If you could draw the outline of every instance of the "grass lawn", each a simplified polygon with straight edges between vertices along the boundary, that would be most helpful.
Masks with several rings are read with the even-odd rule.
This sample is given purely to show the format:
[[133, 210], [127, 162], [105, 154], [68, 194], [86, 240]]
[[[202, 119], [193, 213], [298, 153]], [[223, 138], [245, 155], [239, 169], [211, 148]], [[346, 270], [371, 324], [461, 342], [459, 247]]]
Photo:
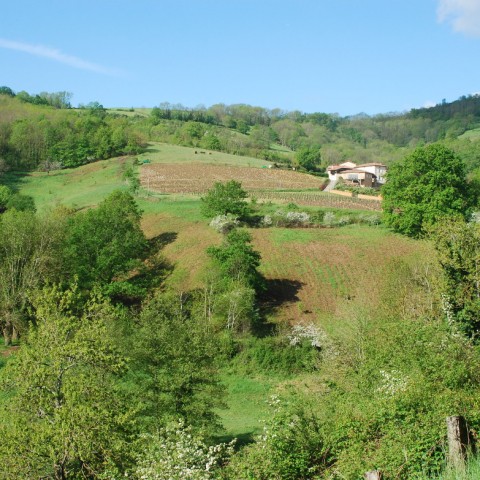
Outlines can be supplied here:
[[250, 441], [254, 435], [260, 434], [263, 428], [262, 419], [264, 419], [268, 411], [268, 401], [276, 386], [280, 382], [276, 379], [271, 377], [259, 376], [254, 378], [225, 373], [222, 377], [222, 382], [226, 386], [228, 394], [227, 399], [227, 408], [218, 412], [225, 429], [222, 435], [223, 441], [238, 437], [240, 443]]

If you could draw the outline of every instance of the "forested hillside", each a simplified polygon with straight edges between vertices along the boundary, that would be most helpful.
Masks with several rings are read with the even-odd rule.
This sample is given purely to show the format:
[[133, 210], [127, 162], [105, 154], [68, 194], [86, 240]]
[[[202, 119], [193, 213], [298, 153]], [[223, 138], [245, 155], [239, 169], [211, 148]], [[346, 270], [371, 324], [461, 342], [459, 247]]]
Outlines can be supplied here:
[[470, 172], [480, 167], [478, 148], [480, 140], [475, 131], [480, 125], [480, 102], [477, 96], [464, 97], [452, 103], [443, 103], [432, 108], [414, 109], [409, 112], [368, 116], [340, 117], [334, 114], [293, 112], [243, 105], [214, 105], [210, 107], [191, 108], [164, 103], [145, 112], [141, 109], [105, 109], [96, 101], [77, 109], [71, 108], [67, 93], [31, 95], [25, 92], [14, 93], [9, 87], [0, 87], [0, 157], [5, 165], [14, 169], [25, 169], [71, 167], [125, 153], [138, 153], [150, 140], [256, 157], [284, 164], [299, 163], [295, 154], [305, 148], [320, 152], [315, 167], [320, 170], [329, 165], [351, 160], [357, 163], [380, 162], [389, 164], [401, 158], [419, 145], [440, 141], [461, 154]]
[[[73, 109], [67, 92], [33, 95], [0, 87], [0, 480], [22, 479], [157, 480], [281, 480], [360, 479], [368, 472], [384, 479], [478, 479], [479, 462], [471, 442], [450, 461], [445, 417], [463, 416], [472, 443], [480, 436], [479, 252], [480, 231], [477, 173], [480, 166], [480, 100], [475, 96], [407, 113], [345, 118], [325, 113], [286, 112], [242, 105], [189, 108], [165, 103], [151, 109], [106, 109], [97, 102]], [[321, 191], [325, 166], [345, 160], [386, 162], [392, 168], [381, 200], [339, 196]]]

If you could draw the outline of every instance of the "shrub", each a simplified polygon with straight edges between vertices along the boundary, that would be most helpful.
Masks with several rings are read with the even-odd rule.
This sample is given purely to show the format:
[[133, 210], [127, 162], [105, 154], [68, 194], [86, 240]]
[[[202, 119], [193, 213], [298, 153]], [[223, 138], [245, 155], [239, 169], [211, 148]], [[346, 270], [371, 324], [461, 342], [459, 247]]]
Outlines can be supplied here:
[[218, 232], [224, 234], [228, 233], [240, 224], [237, 215], [227, 214], [225, 215], [218, 215], [212, 219], [209, 225]]
[[374, 214], [361, 214], [358, 218], [359, 223], [364, 223], [373, 226], [381, 224], [381, 216], [378, 214], [372, 213]]
[[336, 223], [336, 215], [332, 212], [326, 212], [323, 217], [323, 224], [328, 227], [333, 227]]
[[229, 474], [228, 478], [238, 480], [242, 479], [247, 480], [255, 479], [260, 480], [290, 480], [318, 478], [325, 470], [331, 460], [329, 450], [325, 444], [320, 423], [307, 399], [292, 395], [285, 399], [275, 396], [271, 397], [270, 406], [273, 411], [271, 418], [266, 422], [263, 433], [255, 443], [245, 448], [240, 454], [233, 458], [231, 464], [227, 470]]
[[201, 438], [193, 432], [191, 427], [185, 426], [182, 420], [169, 425], [154, 435], [143, 435], [141, 439], [144, 444], [144, 448], [137, 461], [134, 478], [141, 480], [212, 480], [216, 477], [215, 470], [233, 454], [233, 441], [228, 444], [223, 443], [208, 447]]
[[272, 222], [277, 226], [284, 227], [291, 227], [308, 226], [310, 223], [310, 215], [306, 212], [292, 211], [284, 212], [279, 210], [274, 214], [272, 218]]
[[289, 375], [303, 372], [314, 371], [317, 369], [319, 360], [319, 349], [312, 348], [312, 344], [307, 341], [303, 341], [292, 344], [290, 338], [286, 337], [266, 337], [264, 338], [252, 338], [248, 340], [243, 344], [243, 348], [235, 358], [234, 363], [236, 368], [248, 374], [262, 371]]

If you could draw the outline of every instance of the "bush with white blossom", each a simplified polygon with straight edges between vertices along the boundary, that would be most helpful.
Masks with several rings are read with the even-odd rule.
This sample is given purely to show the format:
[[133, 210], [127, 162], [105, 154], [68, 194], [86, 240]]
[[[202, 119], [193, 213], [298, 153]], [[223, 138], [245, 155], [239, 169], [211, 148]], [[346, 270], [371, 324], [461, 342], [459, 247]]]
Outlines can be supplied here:
[[298, 324], [292, 327], [292, 331], [288, 336], [290, 345], [298, 345], [306, 341], [310, 343], [313, 347], [320, 348], [324, 347], [327, 342], [327, 337], [324, 331], [320, 329], [316, 326], [310, 323], [306, 325]]
[[134, 478], [140, 480], [213, 480], [217, 478], [217, 470], [233, 453], [234, 441], [227, 444], [223, 443], [212, 446], [207, 446], [202, 439], [193, 432], [191, 427], [184, 425], [183, 421], [178, 421], [161, 430], [155, 435], [143, 435], [142, 440], [145, 445], [145, 449], [138, 460]]
[[210, 223], [210, 227], [214, 228], [218, 232], [224, 234], [230, 232], [233, 228], [237, 227], [240, 223], [237, 216], [230, 214], [225, 215], [219, 215], [213, 218]]

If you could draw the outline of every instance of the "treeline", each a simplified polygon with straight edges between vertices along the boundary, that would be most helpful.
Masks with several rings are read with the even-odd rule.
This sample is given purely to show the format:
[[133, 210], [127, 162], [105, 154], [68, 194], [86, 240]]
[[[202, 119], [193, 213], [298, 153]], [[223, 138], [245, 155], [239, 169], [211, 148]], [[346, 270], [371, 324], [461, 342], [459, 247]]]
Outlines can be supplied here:
[[[480, 165], [478, 156], [471, 152], [478, 146], [478, 140], [458, 139], [461, 134], [479, 125], [480, 114], [478, 96], [468, 96], [451, 103], [443, 103], [432, 108], [417, 109], [404, 113], [381, 114], [373, 116], [359, 115], [343, 118], [335, 114], [319, 113], [290, 112], [279, 109], [268, 109], [247, 105], [231, 105], [217, 104], [208, 108], [202, 107], [192, 108], [164, 103], [152, 110], [151, 119], [154, 125], [149, 131], [150, 138], [190, 146], [197, 146], [238, 154], [256, 156], [267, 160], [288, 162], [294, 159], [294, 152], [302, 148], [322, 148], [322, 167], [348, 160], [364, 163], [379, 161], [387, 164], [397, 160], [409, 151], [420, 145], [442, 141], [464, 155], [470, 171]], [[284, 148], [283, 152], [272, 148], [273, 144]], [[189, 125], [202, 124], [202, 128]]]
[[479, 137], [459, 138], [463, 133], [480, 125], [479, 96], [464, 97], [452, 103], [444, 103], [428, 109], [415, 109], [403, 114], [359, 115], [348, 117], [318, 112], [310, 113], [265, 108], [241, 104], [230, 105], [220, 104], [190, 108], [178, 104], [162, 103], [153, 108], [149, 117], [108, 113], [97, 101], [76, 109], [71, 109], [69, 92], [32, 95], [22, 92], [16, 94], [8, 87], [0, 87], [0, 158], [12, 168], [38, 168], [46, 161], [53, 165], [75, 166], [119, 154], [138, 152], [147, 141], [157, 141], [226, 152], [238, 155], [251, 156], [289, 165], [296, 162], [295, 152], [304, 149], [320, 150], [320, 161], [316, 168], [323, 169], [329, 165], [351, 160], [359, 164], [372, 162], [393, 163], [418, 146], [441, 141], [463, 156], [470, 172], [480, 167]]
[[70, 101], [73, 95], [71, 92], [63, 91], [50, 93], [48, 92], [41, 92], [41, 93], [32, 95], [25, 91], [21, 91], [16, 94], [10, 87], [4, 86], [0, 86], [0, 95], [5, 95], [11, 97], [15, 97], [22, 102], [37, 105], [44, 105], [56, 108], [71, 108], [71, 104]]
[[105, 159], [117, 155], [141, 152], [145, 145], [145, 139], [128, 118], [108, 116], [101, 106], [88, 107], [81, 110], [55, 109], [50, 106], [26, 105], [19, 104], [18, 95], [14, 98], [8, 95], [0, 95], [0, 157], [3, 169], [22, 170], [39, 169], [48, 170], [57, 168], [76, 167], [100, 159]]

